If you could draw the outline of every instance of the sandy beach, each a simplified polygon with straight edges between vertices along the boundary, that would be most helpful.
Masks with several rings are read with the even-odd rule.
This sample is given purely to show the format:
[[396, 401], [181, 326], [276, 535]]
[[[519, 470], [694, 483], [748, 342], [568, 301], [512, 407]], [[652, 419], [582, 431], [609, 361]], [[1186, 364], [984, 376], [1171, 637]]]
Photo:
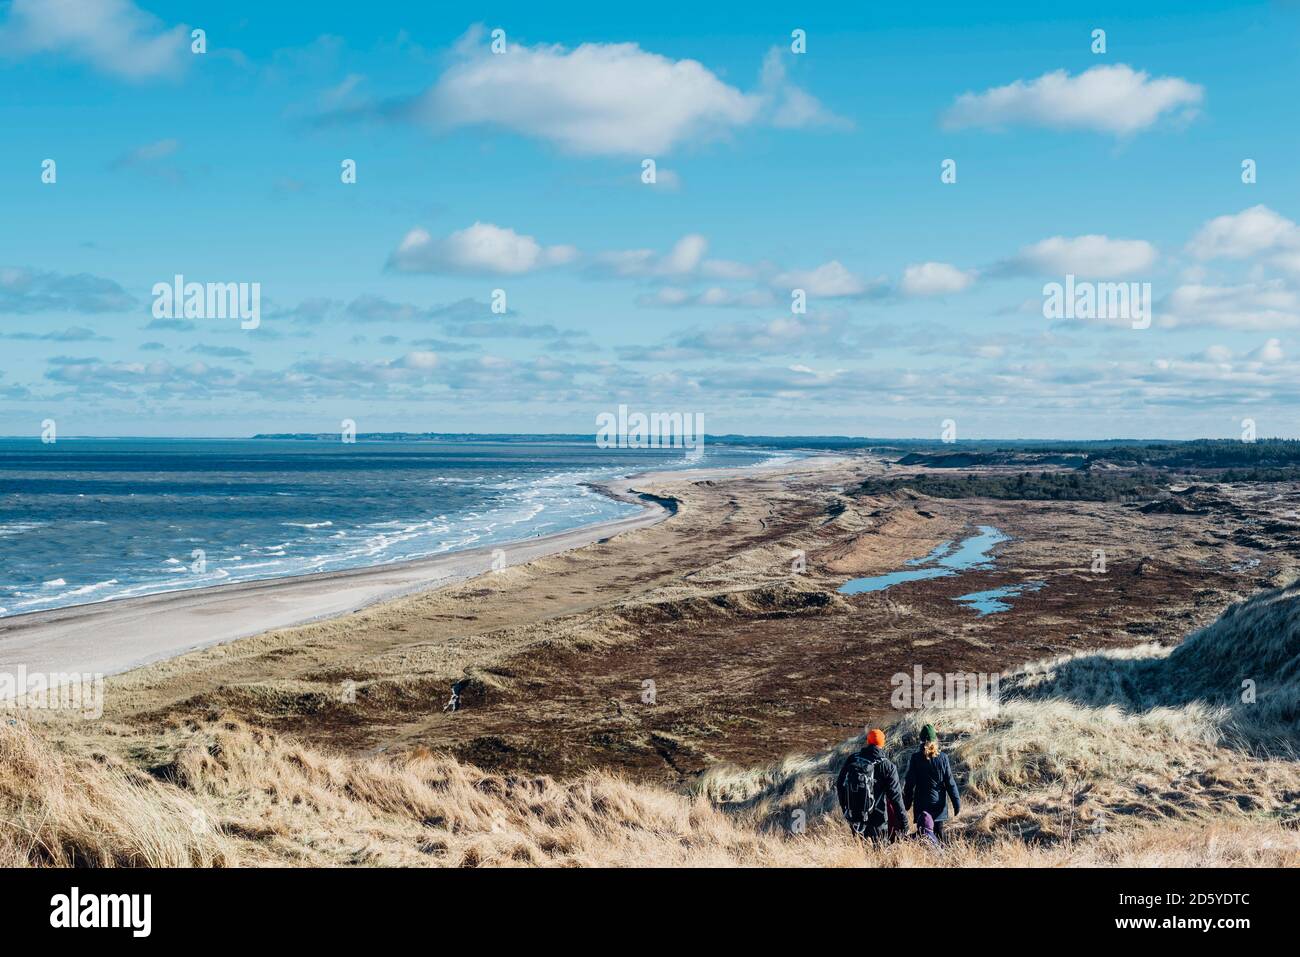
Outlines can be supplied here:
[[538, 537], [462, 550], [426, 559], [356, 569], [192, 589], [49, 610], [0, 619], [0, 672], [25, 667], [29, 673], [111, 675], [210, 646], [280, 629], [336, 617], [409, 594], [450, 585], [493, 571], [493, 556], [500, 549], [506, 568], [575, 549], [663, 521], [673, 512], [672, 497], [645, 494], [647, 489], [669, 488], [678, 483], [716, 480], [744, 475], [819, 470], [839, 460], [830, 456], [816, 456], [796, 462], [743, 467], [643, 473], [592, 487], [615, 498], [642, 506], [639, 514]]

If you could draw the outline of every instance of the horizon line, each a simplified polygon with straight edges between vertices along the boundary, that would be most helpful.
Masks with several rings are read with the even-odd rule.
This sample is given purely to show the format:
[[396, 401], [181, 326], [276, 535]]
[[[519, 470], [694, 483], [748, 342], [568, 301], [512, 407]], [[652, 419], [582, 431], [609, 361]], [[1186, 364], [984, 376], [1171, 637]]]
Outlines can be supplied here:
[[[1220, 441], [1243, 442], [1239, 437], [1203, 435], [1191, 438], [1116, 436], [1101, 438], [1055, 437], [1050, 438], [1006, 437], [972, 437], [947, 440], [921, 436], [859, 436], [825, 433], [705, 433], [703, 438], [718, 440], [737, 439], [830, 440], [871, 443], [882, 442], [930, 442], [943, 445], [998, 442], [1017, 443], [1085, 443], [1128, 442], [1132, 443]], [[126, 440], [190, 440], [194, 441], [315, 440], [320, 437], [336, 435], [333, 431], [313, 432], [304, 431], [229, 435], [80, 434], [59, 436], [60, 441], [76, 439]], [[596, 433], [576, 432], [486, 432], [476, 431], [454, 432], [426, 432], [402, 430], [355, 432], [357, 440], [367, 437], [394, 436], [463, 437], [593, 438]], [[39, 434], [0, 434], [0, 440], [23, 440], [42, 441]], [[1258, 436], [1253, 443], [1276, 441], [1296, 442], [1300, 439], [1280, 436]]]

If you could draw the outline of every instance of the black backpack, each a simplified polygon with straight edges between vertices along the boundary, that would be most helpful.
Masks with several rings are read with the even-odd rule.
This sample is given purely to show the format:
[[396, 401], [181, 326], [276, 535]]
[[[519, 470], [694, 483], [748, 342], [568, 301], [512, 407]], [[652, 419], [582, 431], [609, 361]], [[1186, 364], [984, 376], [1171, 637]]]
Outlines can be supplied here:
[[875, 766], [881, 759], [871, 761], [860, 755], [854, 755], [849, 761], [840, 798], [841, 809], [847, 821], [852, 824], [866, 824], [876, 805], [875, 782]]

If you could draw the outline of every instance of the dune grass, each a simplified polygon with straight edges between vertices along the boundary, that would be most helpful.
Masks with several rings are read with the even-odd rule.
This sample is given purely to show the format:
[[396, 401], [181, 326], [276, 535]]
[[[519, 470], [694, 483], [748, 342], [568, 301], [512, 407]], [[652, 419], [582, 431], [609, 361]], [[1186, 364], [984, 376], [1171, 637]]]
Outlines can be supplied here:
[[910, 712], [887, 728], [890, 752], [903, 762], [924, 722], [936, 723], [966, 791], [963, 812], [952, 825], [953, 840], [939, 852], [910, 840], [884, 848], [865, 847], [850, 836], [834, 812], [830, 777], [862, 738], [758, 768], [714, 767], [687, 793], [634, 783], [598, 770], [571, 780], [489, 773], [429, 751], [363, 758], [324, 753], [232, 718], [178, 724], [148, 747], [85, 745], [14, 718], [0, 722], [0, 866], [434, 865], [439, 866], [1292, 866], [1300, 864], [1300, 765], [1295, 758], [1300, 629], [1300, 589], [1293, 585], [1240, 603], [1173, 649], [1147, 645], [1121, 652], [1088, 653], [1026, 666], [1006, 678], [997, 710]]

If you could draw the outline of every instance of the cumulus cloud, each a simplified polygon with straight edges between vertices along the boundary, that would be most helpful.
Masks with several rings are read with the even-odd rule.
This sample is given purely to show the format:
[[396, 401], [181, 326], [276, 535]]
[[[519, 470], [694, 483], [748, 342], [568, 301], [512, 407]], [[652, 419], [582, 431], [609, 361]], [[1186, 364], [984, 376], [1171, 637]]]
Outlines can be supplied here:
[[570, 152], [586, 154], [649, 155], [665, 151], [689, 138], [714, 136], [754, 121], [762, 105], [761, 98], [730, 86], [696, 60], [675, 60], [642, 50], [636, 43], [587, 43], [570, 50], [558, 45], [529, 46], [511, 42], [502, 54], [492, 54], [476, 30], [458, 45], [458, 58], [410, 108], [414, 116], [440, 129], [489, 124], [547, 140]]
[[1282, 362], [1285, 358], [1285, 354], [1279, 339], [1271, 338], [1250, 354], [1250, 358], [1256, 361], [1271, 363]]
[[[681, 144], [723, 138], [742, 128], [760, 126], [779, 128], [846, 127], [852, 124], [825, 108], [816, 98], [790, 81], [780, 48], [772, 48], [763, 61], [757, 88], [749, 92], [732, 85], [695, 59], [677, 60], [642, 49], [637, 43], [586, 43], [571, 49], [561, 45], [509, 42], [503, 52], [493, 53], [480, 24], [469, 31], [453, 48], [450, 65], [429, 88], [414, 97], [325, 109], [321, 121], [360, 116], [415, 122], [439, 131], [478, 126], [499, 128], [542, 140], [573, 154], [646, 157], [665, 154]], [[662, 184], [676, 188], [673, 173]]]
[[149, 362], [103, 362], [93, 359], [61, 361], [57, 358], [51, 360], [51, 367], [46, 373], [46, 378], [52, 381], [74, 386], [89, 392], [106, 392], [114, 394], [126, 394], [116, 387], [163, 386], [198, 394], [218, 384], [230, 374], [200, 361], [179, 366], [161, 359]]
[[389, 267], [402, 272], [429, 273], [448, 273], [474, 275], [517, 275], [571, 262], [578, 257], [577, 250], [571, 246], [543, 246], [532, 237], [489, 223], [476, 222], [471, 226], [438, 240], [424, 229], [416, 228], [409, 231], [389, 259]]
[[773, 280], [774, 287], [790, 290], [803, 289], [808, 295], [823, 298], [858, 298], [878, 290], [881, 284], [877, 281], [867, 281], [853, 273], [837, 260], [832, 260], [811, 270], [794, 270], [779, 274]]
[[945, 126], [951, 129], [974, 127], [997, 128], [1016, 125], [1085, 129], [1117, 135], [1130, 135], [1152, 126], [1165, 113], [1190, 116], [1205, 97], [1203, 87], [1176, 77], [1153, 77], [1123, 64], [1094, 67], [1074, 77], [1060, 69], [1029, 81], [1021, 80], [979, 93], [969, 92], [960, 95], [942, 118]]
[[7, 19], [0, 26], [0, 53], [11, 56], [47, 53], [64, 55], [88, 64], [103, 72], [123, 79], [135, 81], [174, 74], [181, 70], [189, 53], [189, 28], [183, 24], [169, 27], [128, 0], [12, 0]]
[[1156, 309], [1159, 324], [1170, 327], [1184, 326], [1266, 331], [1300, 326], [1300, 296], [1279, 280], [1228, 285], [1185, 284], [1175, 289]]
[[1114, 277], [1131, 275], [1150, 269], [1158, 258], [1158, 252], [1152, 244], [1143, 240], [1113, 239], [1103, 235], [1085, 235], [1071, 238], [1055, 236], [1023, 248], [1016, 257], [1000, 266], [1000, 271], [1016, 273], [1061, 275], [1068, 274], [1093, 277]]
[[928, 262], [906, 266], [900, 285], [901, 290], [905, 295], [920, 297], [947, 295], [964, 291], [976, 280], [976, 273], [972, 271], [964, 271], [947, 263], [935, 262]]
[[137, 302], [115, 281], [84, 273], [70, 275], [12, 267], [0, 267], [0, 315], [7, 313], [25, 314], [46, 311], [67, 311], [85, 313], [98, 313], [128, 310]]
[[440, 361], [435, 351], [423, 350], [417, 350], [405, 354], [399, 361], [402, 367], [415, 370], [431, 370], [437, 368]]
[[1267, 251], [1280, 250], [1294, 250], [1300, 246], [1300, 226], [1261, 204], [1232, 215], [1223, 215], [1206, 222], [1188, 243], [1188, 251], [1198, 258], [1207, 260], [1216, 258], [1245, 259]]
[[754, 268], [742, 263], [706, 258], [709, 244], [707, 238], [699, 234], [687, 234], [678, 240], [666, 253], [660, 254], [650, 249], [636, 249], [602, 253], [595, 256], [588, 271], [592, 275], [600, 277], [643, 279], [679, 279], [694, 277], [722, 280], [743, 280], [752, 278], [757, 274]]
[[1269, 257], [1270, 264], [1275, 267], [1296, 277], [1300, 277], [1300, 248], [1281, 251]]

